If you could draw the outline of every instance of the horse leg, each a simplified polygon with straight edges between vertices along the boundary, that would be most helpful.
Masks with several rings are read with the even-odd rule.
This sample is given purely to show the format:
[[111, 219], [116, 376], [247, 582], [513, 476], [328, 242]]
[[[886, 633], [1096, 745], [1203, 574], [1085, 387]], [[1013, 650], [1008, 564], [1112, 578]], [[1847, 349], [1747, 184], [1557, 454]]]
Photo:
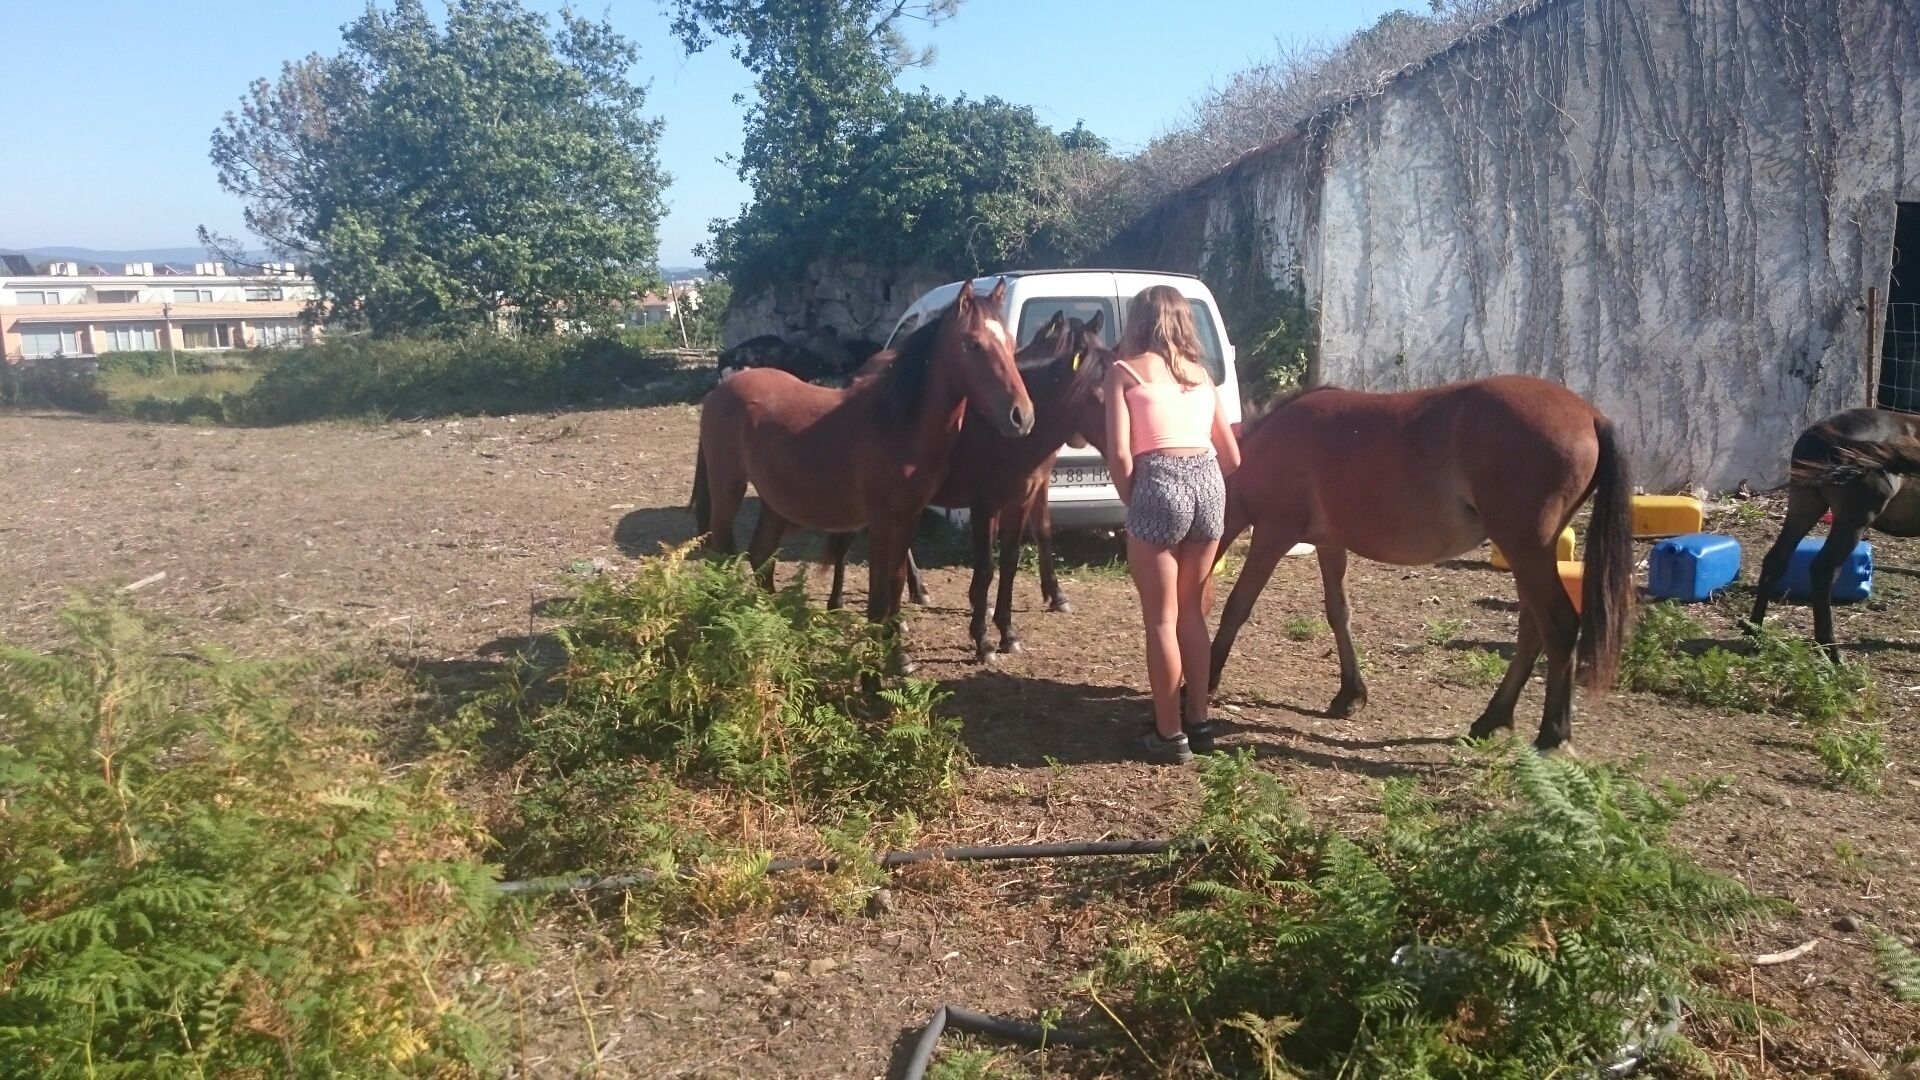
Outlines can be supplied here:
[[997, 593], [994, 620], [1000, 633], [999, 652], [1004, 653], [1021, 652], [1022, 646], [1012, 626], [1013, 618], [1014, 584], [1026, 527], [1026, 503], [1016, 502], [1003, 508], [1000, 513], [999, 530], [1000, 579]]
[[915, 667], [906, 657], [900, 616], [907, 552], [913, 531], [913, 517], [898, 521], [884, 508], [871, 516], [869, 528], [869, 588], [867, 614], [869, 621], [881, 625], [896, 651], [900, 673], [910, 673]]
[[1323, 593], [1327, 620], [1335, 637], [1341, 670], [1341, 686], [1328, 708], [1328, 715], [1334, 718], [1347, 718], [1367, 704], [1367, 691], [1359, 669], [1358, 657], [1350, 634], [1350, 611], [1344, 581], [1347, 565], [1347, 553], [1344, 548], [1321, 544], [1316, 550], [1323, 580]]
[[1885, 498], [1863, 486], [1860, 492], [1866, 505], [1847, 505], [1838, 507], [1825, 543], [1813, 559], [1809, 568], [1809, 582], [1814, 619], [1814, 638], [1830, 659], [1837, 661], [1841, 658], [1834, 641], [1831, 590], [1836, 572], [1862, 538], [1869, 523], [1885, 504]]
[[760, 506], [760, 515], [750, 542], [748, 553], [749, 564], [757, 573], [763, 587], [770, 591], [774, 590], [774, 571], [781, 540], [787, 526], [787, 521], [769, 506], [763, 499]]
[[1246, 561], [1230, 593], [1212, 644], [1209, 678], [1209, 691], [1217, 691], [1224, 666], [1240, 630], [1251, 614], [1256, 601], [1282, 558], [1300, 538], [1298, 529], [1283, 531], [1271, 524], [1255, 528]]
[[1520, 614], [1515, 654], [1503, 679], [1486, 708], [1470, 729], [1469, 736], [1476, 739], [1487, 738], [1496, 732], [1513, 728], [1515, 708], [1544, 645], [1532, 616], [1524, 606]]
[[827, 605], [828, 610], [838, 610], [844, 607], [844, 585], [846, 560], [854, 537], [854, 533], [831, 533], [827, 539], [827, 556], [832, 565], [833, 570], [831, 587]]
[[906, 579], [908, 594], [911, 602], [917, 606], [926, 607], [929, 602], [920, 571], [913, 557], [911, 546], [906, 551]]
[[1047, 490], [1044, 486], [1028, 509], [1037, 550], [1038, 570], [1042, 594], [1051, 612], [1072, 613], [1075, 608], [1065, 596], [1058, 581], [1053, 551], [1053, 543]]
[[992, 547], [995, 519], [991, 511], [983, 506], [977, 505], [970, 508], [969, 522], [972, 545], [972, 572], [969, 591], [970, 613], [970, 634], [976, 650], [976, 662], [989, 662], [994, 653], [987, 640], [988, 610], [988, 597], [993, 575], [993, 552]]
[[710, 506], [708, 531], [705, 542], [708, 550], [724, 555], [732, 555], [738, 551], [735, 529], [736, 519], [745, 497], [748, 482], [743, 470], [736, 463], [723, 461], [716, 455], [707, 455]]
[[[1545, 709], [1535, 746], [1542, 754], [1563, 746], [1571, 736], [1572, 703], [1574, 678], [1574, 653], [1581, 621], [1561, 582], [1553, 550], [1548, 543], [1513, 550], [1503, 545], [1513, 569], [1524, 624], [1530, 621], [1547, 658]], [[1531, 657], [1523, 670], [1518, 665], [1525, 648], [1517, 648], [1514, 666], [1509, 669], [1508, 679], [1525, 680], [1516, 671], [1531, 672]]]
[[1830, 504], [1821, 489], [1805, 486], [1794, 486], [1789, 489], [1787, 510], [1781, 532], [1763, 560], [1756, 585], [1755, 601], [1748, 619], [1748, 629], [1753, 632], [1763, 625], [1769, 602], [1780, 578], [1785, 574], [1797, 546], [1818, 522]]

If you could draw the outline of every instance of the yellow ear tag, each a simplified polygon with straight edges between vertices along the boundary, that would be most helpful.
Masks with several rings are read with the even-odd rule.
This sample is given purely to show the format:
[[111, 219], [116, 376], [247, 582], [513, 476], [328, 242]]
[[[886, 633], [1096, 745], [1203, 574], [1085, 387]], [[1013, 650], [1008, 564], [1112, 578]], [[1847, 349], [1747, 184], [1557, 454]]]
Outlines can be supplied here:
[[1071, 357], [1071, 370], [1077, 372], [1081, 364], [1082, 354], [1077, 352]]

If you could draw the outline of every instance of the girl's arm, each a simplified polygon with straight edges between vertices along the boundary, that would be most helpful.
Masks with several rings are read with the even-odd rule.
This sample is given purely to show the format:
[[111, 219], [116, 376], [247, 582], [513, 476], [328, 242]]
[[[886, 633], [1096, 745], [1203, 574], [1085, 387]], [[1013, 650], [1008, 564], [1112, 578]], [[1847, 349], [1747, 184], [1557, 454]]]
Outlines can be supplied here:
[[1212, 440], [1223, 478], [1232, 474], [1241, 464], [1240, 449], [1224, 410], [1224, 401], [1216, 387]]
[[1117, 364], [1108, 366], [1105, 390], [1105, 406], [1107, 426], [1107, 446], [1105, 452], [1110, 477], [1123, 504], [1130, 504], [1133, 457], [1130, 445], [1130, 418], [1125, 398], [1126, 378]]

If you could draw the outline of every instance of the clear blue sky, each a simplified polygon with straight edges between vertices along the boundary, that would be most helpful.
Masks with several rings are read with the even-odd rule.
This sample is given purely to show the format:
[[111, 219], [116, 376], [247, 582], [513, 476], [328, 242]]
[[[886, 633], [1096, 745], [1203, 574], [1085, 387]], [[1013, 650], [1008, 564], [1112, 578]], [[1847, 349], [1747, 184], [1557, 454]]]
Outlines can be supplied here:
[[[240, 204], [219, 189], [207, 157], [208, 136], [255, 76], [274, 76], [283, 60], [338, 49], [339, 27], [364, 9], [358, 0], [193, 0], [183, 5], [137, 0], [90, 0], [84, 3], [8, 3], [5, 23], [12, 48], [5, 134], [11, 160], [0, 172], [0, 247], [77, 246], [108, 249], [192, 246], [197, 224], [241, 235]], [[1276, 43], [1345, 36], [1397, 8], [1425, 9], [1421, 0], [969, 0], [955, 19], [918, 37], [940, 49], [934, 66], [905, 72], [900, 82], [946, 94], [993, 95], [1033, 106], [1044, 121], [1065, 128], [1080, 118], [1119, 149], [1135, 148], [1173, 123], [1202, 90], [1272, 52]], [[662, 263], [689, 266], [709, 219], [736, 211], [746, 191], [720, 157], [739, 149], [739, 110], [730, 99], [750, 84], [724, 47], [686, 58], [670, 36], [662, 9], [654, 0], [623, 0], [610, 11], [615, 26], [642, 46], [636, 78], [651, 81], [650, 111], [667, 120], [660, 155], [674, 179], [662, 233]], [[593, 13], [596, 0], [580, 0], [579, 9]]]

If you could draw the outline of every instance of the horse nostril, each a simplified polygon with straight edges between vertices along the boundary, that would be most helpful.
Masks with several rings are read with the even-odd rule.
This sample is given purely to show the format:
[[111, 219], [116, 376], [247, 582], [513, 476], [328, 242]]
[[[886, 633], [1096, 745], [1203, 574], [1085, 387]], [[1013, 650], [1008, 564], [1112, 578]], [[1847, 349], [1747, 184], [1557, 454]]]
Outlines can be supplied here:
[[1011, 427], [1016, 432], [1024, 434], [1031, 430], [1031, 418], [1029, 412], [1016, 404], [1010, 408]]

